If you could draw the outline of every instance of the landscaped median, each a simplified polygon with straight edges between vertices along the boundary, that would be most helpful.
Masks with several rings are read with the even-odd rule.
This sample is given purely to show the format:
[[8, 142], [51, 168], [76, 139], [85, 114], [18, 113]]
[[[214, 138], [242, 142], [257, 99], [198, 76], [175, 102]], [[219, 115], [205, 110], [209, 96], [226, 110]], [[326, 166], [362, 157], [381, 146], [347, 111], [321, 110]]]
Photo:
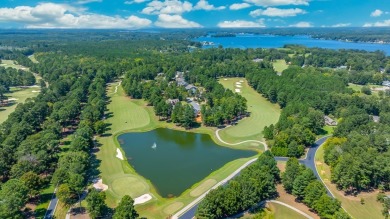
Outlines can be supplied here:
[[[178, 197], [168, 198], [164, 198], [159, 195], [150, 181], [141, 176], [131, 167], [126, 159], [122, 160], [117, 157], [117, 148], [121, 150], [122, 156], [126, 157], [124, 151], [120, 149], [120, 144], [117, 140], [117, 136], [123, 133], [130, 132], [143, 132], [152, 130], [156, 128], [167, 128], [188, 131], [177, 127], [169, 123], [158, 121], [151, 107], [146, 106], [146, 103], [142, 100], [132, 100], [124, 94], [122, 87], [119, 86], [116, 93], [114, 92], [118, 82], [110, 85], [107, 92], [111, 101], [108, 107], [109, 115], [105, 122], [110, 125], [107, 134], [97, 139], [101, 145], [97, 154], [97, 157], [101, 162], [99, 170], [101, 171], [102, 183], [108, 186], [107, 193], [107, 203], [112, 207], [117, 205], [121, 197], [128, 194], [135, 198], [149, 193], [153, 199], [145, 203], [137, 205], [137, 211], [139, 211], [140, 215], [149, 218], [163, 218], [172, 215], [228, 176], [248, 161], [256, 157], [238, 159], [228, 163], [188, 189]], [[200, 128], [189, 130], [191, 132], [209, 134], [215, 142], [219, 142], [215, 135], [216, 128], [201, 127]], [[235, 146], [224, 145], [231, 148], [255, 149], [262, 152], [263, 146], [259, 144], [255, 146], [249, 143]]]

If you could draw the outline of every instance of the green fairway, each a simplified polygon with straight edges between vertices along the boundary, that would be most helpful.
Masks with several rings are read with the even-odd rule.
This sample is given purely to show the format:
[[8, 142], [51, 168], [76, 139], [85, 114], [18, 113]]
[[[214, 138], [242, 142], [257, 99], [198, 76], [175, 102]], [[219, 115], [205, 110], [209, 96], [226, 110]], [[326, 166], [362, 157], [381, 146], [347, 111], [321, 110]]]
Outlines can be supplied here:
[[14, 68], [19, 70], [19, 69], [23, 70], [28, 71], [28, 68], [24, 66], [16, 64], [14, 63], [17, 63], [13, 60], [1, 60], [1, 62], [0, 66], [3, 67], [7, 68], [9, 67]]
[[263, 97], [247, 84], [247, 81], [243, 78], [226, 78], [219, 81], [224, 87], [230, 89], [234, 91], [237, 89], [236, 82], [242, 81], [240, 90], [240, 94], [247, 99], [248, 111], [250, 112], [250, 116], [238, 122], [238, 124], [225, 129], [219, 132], [222, 139], [229, 142], [237, 142], [245, 140], [259, 140], [263, 138], [262, 132], [264, 127], [269, 125], [274, 124], [278, 121], [281, 111], [278, 105], [270, 103], [268, 100]]
[[27, 100], [26, 99], [34, 97], [38, 95], [38, 92], [32, 92], [34, 91], [38, 91], [41, 89], [38, 87], [36, 88], [28, 88], [24, 89], [20, 88], [11, 88], [11, 93], [7, 93], [6, 95], [9, 99], [13, 98], [17, 99], [14, 104], [4, 107], [0, 107], [0, 124], [4, 122], [8, 117], [15, 109], [18, 103], [23, 103]]
[[273, 62], [273, 64], [274, 70], [277, 72], [283, 72], [286, 68], [287, 70], [288, 66], [284, 59], [280, 59]]
[[[323, 160], [324, 152], [323, 147], [320, 147], [317, 151], [316, 156], [315, 154], [316, 167], [318, 170], [320, 176], [327, 186], [336, 197], [336, 198], [340, 200], [343, 208], [345, 208], [348, 213], [354, 218], [360, 218], [381, 219], [385, 217], [381, 214], [382, 208], [382, 204], [376, 201], [376, 197], [378, 193], [377, 191], [366, 193], [361, 193], [356, 196], [345, 196], [342, 191], [337, 190], [336, 186], [330, 182], [330, 167], [324, 163], [324, 158]], [[360, 201], [363, 197], [366, 202], [362, 205]]]
[[[136, 209], [138, 210], [141, 216], [153, 219], [165, 218], [169, 215], [174, 213], [182, 207], [187, 205], [197, 197], [214, 185], [214, 182], [218, 182], [224, 179], [245, 163], [252, 158], [239, 159], [228, 163], [218, 170], [212, 173], [207, 177], [190, 188], [178, 197], [170, 198], [162, 198], [156, 191], [152, 184], [146, 179], [136, 173], [126, 160], [121, 160], [116, 157], [116, 151], [119, 146], [116, 137], [121, 133], [134, 131], [138, 132], [147, 131], [160, 127], [172, 128], [184, 131], [184, 129], [176, 127], [172, 124], [158, 121], [157, 117], [154, 115], [153, 108], [146, 106], [146, 102], [142, 100], [132, 100], [124, 94], [122, 87], [118, 87], [117, 93], [113, 93], [118, 83], [114, 83], [109, 85], [107, 93], [111, 101], [108, 105], [108, 110], [110, 114], [105, 122], [109, 124], [109, 129], [104, 136], [97, 138], [101, 145], [97, 157], [100, 162], [100, 174], [104, 184], [108, 185], [107, 196], [106, 200], [109, 206], [113, 207], [117, 205], [122, 197], [127, 194], [135, 198], [148, 193], [152, 195], [153, 199], [145, 204], [137, 205]], [[215, 141], [215, 129], [209, 128], [201, 127], [189, 131], [194, 132], [210, 134]], [[126, 156], [122, 150], [122, 155]]]

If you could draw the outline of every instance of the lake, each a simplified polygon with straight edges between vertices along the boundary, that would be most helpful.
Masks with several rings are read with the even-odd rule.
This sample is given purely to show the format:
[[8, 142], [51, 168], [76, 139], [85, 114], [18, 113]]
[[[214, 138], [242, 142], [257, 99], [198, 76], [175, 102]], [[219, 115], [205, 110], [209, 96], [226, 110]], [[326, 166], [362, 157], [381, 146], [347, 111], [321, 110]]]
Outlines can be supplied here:
[[129, 163], [136, 171], [136, 172], [152, 182], [160, 195], [164, 197], [178, 196], [187, 189], [227, 163], [240, 158], [246, 158], [256, 155], [256, 152], [252, 151], [236, 150], [220, 146], [213, 141], [209, 135], [192, 133], [160, 128], [148, 132], [138, 133], [126, 133], [118, 136], [118, 140], [127, 157]]
[[278, 48], [282, 47], [287, 44], [296, 44], [303, 45], [309, 47], [315, 47], [331, 49], [356, 49], [370, 51], [374, 51], [379, 50], [383, 51], [388, 55], [390, 55], [390, 44], [359, 43], [339, 41], [333, 40], [324, 40], [311, 38], [310, 36], [288, 36], [266, 35], [243, 34], [239, 34], [235, 37], [215, 37], [207, 36], [194, 39], [196, 41], [201, 42], [205, 41], [209, 42], [213, 42], [216, 46], [206, 46], [203, 48], [208, 48], [217, 46], [221, 45], [225, 48], [240, 48], [244, 49], [249, 48]]

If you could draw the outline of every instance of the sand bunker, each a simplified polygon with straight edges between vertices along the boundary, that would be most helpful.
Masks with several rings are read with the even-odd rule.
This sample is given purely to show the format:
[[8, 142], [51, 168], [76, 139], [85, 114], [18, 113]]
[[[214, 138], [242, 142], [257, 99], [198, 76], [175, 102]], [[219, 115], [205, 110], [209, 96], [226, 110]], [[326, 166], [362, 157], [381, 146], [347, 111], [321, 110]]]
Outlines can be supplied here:
[[108, 188], [108, 186], [102, 183], [102, 179], [98, 179], [100, 180], [94, 180], [93, 183], [94, 181], [93, 187], [98, 190], [106, 191]]
[[122, 160], [124, 160], [121, 150], [118, 148], [117, 147], [117, 152], [116, 157]]
[[229, 79], [224, 79], [226, 81]]
[[39, 93], [41, 91], [34, 90], [31, 92], [35, 93]]
[[141, 196], [134, 199], [134, 205], [141, 204], [142, 204], [151, 200], [152, 198], [153, 197], [149, 194], [145, 194]]
[[239, 82], [243, 83], [245, 81], [241, 80]]
[[236, 82], [236, 85], [241, 85], [241, 82]]
[[239, 93], [240, 91], [241, 93], [241, 89], [235, 89], [235, 92]]
[[243, 87], [240, 85], [236, 85], [236, 87], [241, 88]]
[[15, 98], [9, 98], [8, 101], [17, 101], [19, 99]]

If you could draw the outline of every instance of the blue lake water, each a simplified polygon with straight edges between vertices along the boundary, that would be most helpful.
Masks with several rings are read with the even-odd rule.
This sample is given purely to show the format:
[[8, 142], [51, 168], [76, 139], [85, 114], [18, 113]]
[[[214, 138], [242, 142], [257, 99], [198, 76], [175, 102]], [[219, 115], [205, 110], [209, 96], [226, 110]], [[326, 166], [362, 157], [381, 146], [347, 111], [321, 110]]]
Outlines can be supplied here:
[[359, 43], [339, 41], [333, 40], [324, 40], [311, 38], [310, 36], [287, 36], [265, 35], [239, 34], [235, 37], [215, 37], [207, 36], [194, 39], [196, 41], [201, 42], [205, 41], [214, 43], [214, 46], [205, 46], [204, 48], [216, 47], [221, 45], [225, 48], [239, 48], [243, 49], [250, 48], [278, 48], [282, 47], [287, 44], [296, 44], [303, 45], [309, 47], [315, 47], [331, 49], [356, 49], [370, 51], [378, 51], [376, 50], [384, 51], [388, 55], [390, 55], [390, 44]]

